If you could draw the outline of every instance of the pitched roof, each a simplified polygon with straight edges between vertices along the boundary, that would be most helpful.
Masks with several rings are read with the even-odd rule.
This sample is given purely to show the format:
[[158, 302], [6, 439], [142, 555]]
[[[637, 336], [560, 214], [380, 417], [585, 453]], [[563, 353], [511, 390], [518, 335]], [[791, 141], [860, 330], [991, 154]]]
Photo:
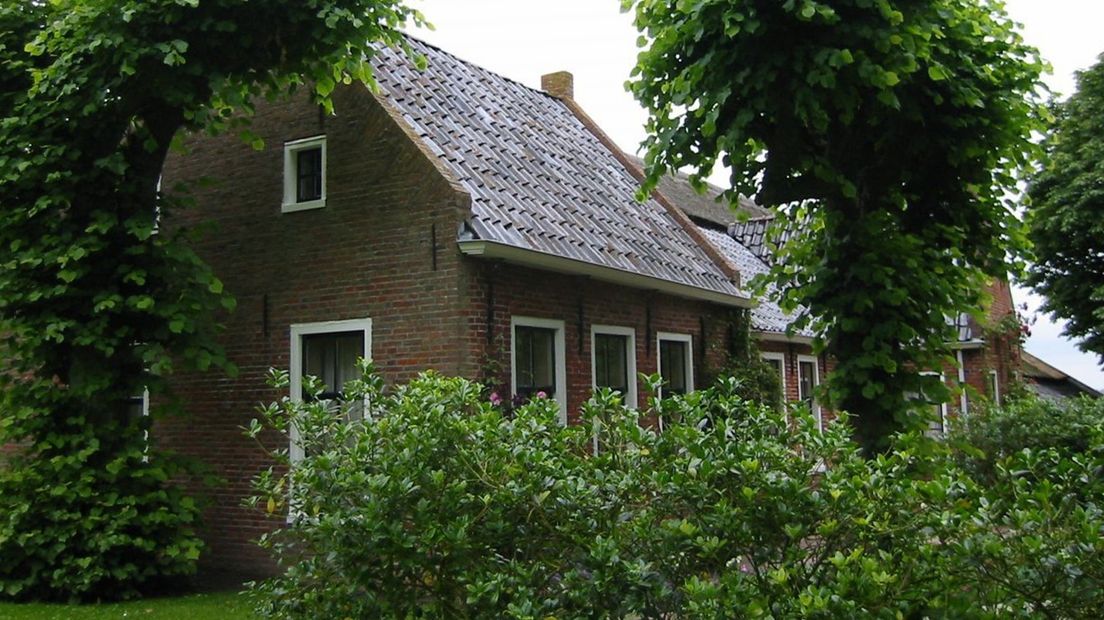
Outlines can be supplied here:
[[[769, 272], [769, 266], [759, 256], [724, 232], [705, 227], [700, 227], [701, 232], [728, 257], [748, 279]], [[765, 296], [757, 300], [759, 305], [751, 309], [751, 327], [753, 331], [778, 334], [785, 334], [794, 316], [784, 312], [774, 300], [777, 292], [774, 287], [770, 286]], [[804, 328], [794, 332], [795, 335], [812, 338], [813, 334], [811, 330]]]
[[[704, 193], [699, 193], [693, 188], [688, 173], [676, 172], [662, 177], [657, 186], [657, 190], [680, 208], [690, 217], [701, 222], [723, 226], [727, 226], [736, 221], [737, 215], [722, 197], [723, 189], [706, 182]], [[739, 212], [752, 219], [770, 216], [770, 212], [757, 205], [747, 197], [739, 196]], [[645, 165], [643, 159], [632, 155], [626, 155], [642, 169]]]
[[768, 216], [751, 219], [741, 222], [729, 222], [728, 227], [728, 233], [764, 261], [768, 263], [773, 261], [772, 251], [767, 244], [767, 231], [774, 217]]
[[1045, 399], [1057, 400], [1085, 395], [1094, 398], [1101, 398], [1101, 392], [1083, 383], [1057, 368], [1026, 351], [1022, 351], [1023, 369], [1024, 376], [1028, 379], [1027, 386]]
[[661, 280], [736, 298], [747, 298], [663, 205], [651, 199], [641, 203], [634, 198], [639, 184], [607, 147], [558, 99], [464, 61], [411, 37], [411, 48], [427, 57], [428, 68], [420, 72], [401, 52], [385, 48], [372, 60], [383, 98], [453, 174], [471, 198], [470, 234], [476, 239]]

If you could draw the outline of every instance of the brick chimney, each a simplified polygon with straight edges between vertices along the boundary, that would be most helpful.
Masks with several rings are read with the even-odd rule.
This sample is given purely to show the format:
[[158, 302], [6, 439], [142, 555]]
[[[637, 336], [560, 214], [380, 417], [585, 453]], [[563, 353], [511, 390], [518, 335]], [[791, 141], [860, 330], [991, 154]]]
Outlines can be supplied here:
[[555, 73], [546, 74], [541, 77], [541, 89], [556, 98], [573, 100], [573, 75], [569, 72], [565, 71], [553, 72]]

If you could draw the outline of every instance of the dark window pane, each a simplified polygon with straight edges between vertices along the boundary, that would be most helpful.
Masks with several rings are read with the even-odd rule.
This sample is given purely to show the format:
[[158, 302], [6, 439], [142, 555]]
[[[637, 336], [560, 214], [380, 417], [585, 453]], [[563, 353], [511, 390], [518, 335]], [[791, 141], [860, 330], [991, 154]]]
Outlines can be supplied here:
[[763, 358], [775, 371], [779, 381], [780, 391], [783, 397], [783, 400], [785, 400], [786, 387], [784, 383], [783, 363], [781, 359], [775, 358]]
[[805, 361], [799, 361], [799, 399], [812, 407], [814, 398], [814, 388], [817, 382], [816, 373], [816, 366], [813, 362]]
[[297, 185], [296, 202], [303, 202], [320, 199], [322, 195], [322, 147], [316, 147], [297, 151], [296, 156], [297, 160], [296, 165]]
[[595, 388], [607, 387], [619, 391], [623, 394], [628, 394], [628, 368], [627, 359], [629, 340], [628, 336], [605, 334], [595, 334], [594, 338], [595, 382]]
[[543, 391], [550, 399], [556, 394], [555, 365], [555, 329], [519, 326], [515, 329], [515, 348], [516, 378], [517, 382], [516, 391], [518, 395], [528, 397]]
[[660, 370], [664, 385], [663, 390], [668, 393], [683, 394], [687, 392], [688, 381], [686, 360], [688, 350], [686, 341], [660, 340]]
[[126, 418], [128, 422], [133, 422], [139, 420], [144, 416], [146, 409], [144, 396], [137, 396], [126, 399], [125, 403], [126, 413]]
[[325, 385], [323, 398], [338, 398], [345, 383], [356, 378], [359, 372], [356, 363], [358, 359], [364, 357], [364, 332], [360, 331], [307, 335], [303, 337], [303, 358], [302, 362], [303, 374], [318, 377]]

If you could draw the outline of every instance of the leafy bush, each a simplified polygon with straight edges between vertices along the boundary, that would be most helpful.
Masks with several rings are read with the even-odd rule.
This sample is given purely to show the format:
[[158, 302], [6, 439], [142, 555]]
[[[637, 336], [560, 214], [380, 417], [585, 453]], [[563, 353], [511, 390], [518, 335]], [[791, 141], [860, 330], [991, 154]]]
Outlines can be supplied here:
[[1104, 613], [1104, 455], [1104, 401], [1084, 398], [1056, 403], [1029, 395], [1008, 402], [1002, 407], [989, 406], [978, 410], [955, 431], [953, 442], [957, 449], [957, 462], [981, 487], [962, 532], [950, 541], [960, 573], [977, 583], [978, 602], [1005, 614], [1031, 617], [1098, 618]]
[[[194, 501], [169, 481], [176, 468], [147, 446], [137, 422], [128, 427], [111, 420], [94, 420], [75, 415], [58, 420], [58, 431], [50, 441], [26, 445], [0, 467], [0, 599], [74, 601], [117, 600], [178, 585], [182, 577], [193, 574], [202, 545], [195, 531], [200, 512]], [[0, 403], [4, 418], [9, 419], [20, 414]], [[0, 444], [11, 437], [0, 432]]]
[[1070, 454], [1052, 448], [1040, 450], [1026, 449], [995, 461], [993, 471], [969, 505], [956, 507], [964, 517], [961, 530], [945, 542], [953, 563], [948, 569], [968, 585], [978, 607], [996, 611], [999, 617], [1077, 618], [1094, 619], [1104, 616], [1104, 479], [1104, 444], [1096, 443], [1089, 454]]
[[[806, 410], [781, 411], [740, 398], [736, 379], [681, 397], [650, 401], [644, 413], [625, 408], [617, 394], [601, 390], [583, 407], [584, 425], [559, 426], [553, 401], [539, 398], [509, 410], [481, 400], [479, 384], [427, 374], [387, 394], [368, 365], [363, 379], [346, 385], [346, 403], [314, 399], [273, 403], [249, 430], [255, 437], [268, 427], [297, 436], [305, 455], [294, 463], [279, 449], [275, 466], [257, 478], [253, 505], [288, 523], [262, 540], [286, 572], [260, 585], [263, 615], [275, 618], [364, 617], [552, 618], [905, 617], [960, 618], [1099, 617], [1104, 609], [1104, 520], [1101, 509], [1104, 444], [1096, 440], [1087, 452], [1071, 456], [1054, 449], [1017, 452], [994, 461], [994, 476], [983, 483], [972, 479], [947, 446], [917, 434], [898, 436], [896, 450], [867, 460], [842, 423], [820, 432]], [[666, 421], [662, 434], [639, 424], [644, 416]], [[287, 373], [273, 374], [275, 384], [286, 385]], [[321, 385], [307, 380], [316, 396]]]
[[962, 463], [980, 480], [991, 480], [996, 474], [996, 463], [1027, 448], [1034, 451], [1054, 449], [1066, 456], [1088, 453], [1095, 446], [1104, 446], [1104, 399], [1079, 398], [1056, 402], [1028, 395], [1007, 401], [1003, 406], [987, 406], [977, 408], [954, 429], [953, 442], [960, 446]]
[[[922, 452], [901, 452], [866, 461], [840, 424], [820, 434], [808, 412], [792, 412], [796, 425], [787, 422], [784, 413], [740, 399], [735, 380], [683, 397], [650, 402], [653, 410], [641, 413], [625, 408], [614, 393], [600, 391], [584, 408], [589, 423], [564, 428], [557, 423], [554, 403], [539, 398], [507, 414], [479, 398], [478, 384], [427, 374], [387, 395], [370, 373], [346, 387], [347, 405], [318, 399], [270, 404], [250, 431], [254, 436], [270, 425], [290, 436], [294, 427], [306, 456], [290, 464], [287, 449], [275, 454], [282, 463], [258, 477], [253, 505], [279, 517], [290, 509], [290, 523], [262, 540], [287, 572], [258, 586], [267, 599], [261, 612], [269, 617], [421, 617], [542, 618], [627, 617], [840, 616], [933, 613], [962, 606], [963, 588], [947, 586], [943, 548], [930, 543], [958, 527], [957, 517], [929, 507], [946, 505], [967, 487], [949, 473], [934, 473]], [[640, 416], [661, 414], [668, 422], [662, 434], [639, 425]]]

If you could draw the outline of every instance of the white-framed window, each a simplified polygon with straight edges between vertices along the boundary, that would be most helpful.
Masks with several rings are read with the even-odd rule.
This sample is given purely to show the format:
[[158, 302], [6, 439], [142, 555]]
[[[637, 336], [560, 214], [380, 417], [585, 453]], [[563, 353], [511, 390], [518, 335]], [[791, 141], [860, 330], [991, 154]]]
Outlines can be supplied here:
[[511, 385], [513, 394], [525, 398], [537, 397], [542, 393], [548, 398], [554, 399], [559, 406], [560, 422], [566, 424], [567, 418], [566, 377], [564, 321], [514, 315], [511, 319]]
[[[293, 400], [303, 400], [303, 376], [317, 376], [324, 384], [323, 398], [340, 398], [342, 389], [345, 383], [358, 377], [359, 369], [356, 362], [360, 358], [371, 359], [371, 334], [372, 322], [370, 318], [298, 324], [290, 325], [290, 346], [289, 365], [290, 395]], [[291, 430], [291, 459], [297, 460], [303, 457], [302, 448], [299, 444], [296, 430], [293, 426]]]
[[[129, 422], [134, 422], [150, 416], [150, 393], [148, 387], [145, 387], [140, 395], [133, 396], [127, 399], [125, 403], [127, 420]], [[148, 426], [143, 432], [143, 462], [148, 462], [149, 434]]]
[[620, 392], [626, 405], [633, 408], [637, 407], [636, 353], [635, 328], [604, 325], [591, 325], [591, 353], [592, 385], [594, 389], [606, 387]]
[[760, 357], [766, 362], [772, 366], [777, 371], [779, 379], [781, 402], [786, 402], [786, 375], [785, 354], [778, 352], [761, 352]]
[[150, 415], [150, 397], [148, 388], [144, 388], [142, 393], [126, 399], [126, 408], [128, 421], [135, 421]]
[[290, 212], [321, 208], [326, 205], [326, 172], [327, 166], [326, 135], [317, 136], [291, 141], [284, 143], [283, 192], [282, 212]]
[[805, 355], [797, 355], [798, 383], [798, 399], [809, 407], [810, 412], [814, 415], [817, 422], [818, 429], [823, 430], [823, 422], [822, 411], [815, 394], [819, 381], [819, 361], [815, 356]]
[[694, 390], [693, 360], [693, 344], [691, 335], [663, 332], [657, 332], [657, 352], [659, 373], [664, 383], [660, 391], [661, 398], [666, 394], [685, 394]]
[[[944, 402], [927, 401], [931, 408], [929, 423], [927, 434], [934, 437], [941, 437], [948, 431], [948, 404]], [[929, 371], [920, 373], [921, 376], [931, 376], [938, 377], [941, 383], [945, 383], [946, 379], [943, 373]]]
[[999, 376], [997, 370], [990, 370], [988, 374], [988, 395], [994, 404], [999, 405], [1001, 398], [999, 379]]

